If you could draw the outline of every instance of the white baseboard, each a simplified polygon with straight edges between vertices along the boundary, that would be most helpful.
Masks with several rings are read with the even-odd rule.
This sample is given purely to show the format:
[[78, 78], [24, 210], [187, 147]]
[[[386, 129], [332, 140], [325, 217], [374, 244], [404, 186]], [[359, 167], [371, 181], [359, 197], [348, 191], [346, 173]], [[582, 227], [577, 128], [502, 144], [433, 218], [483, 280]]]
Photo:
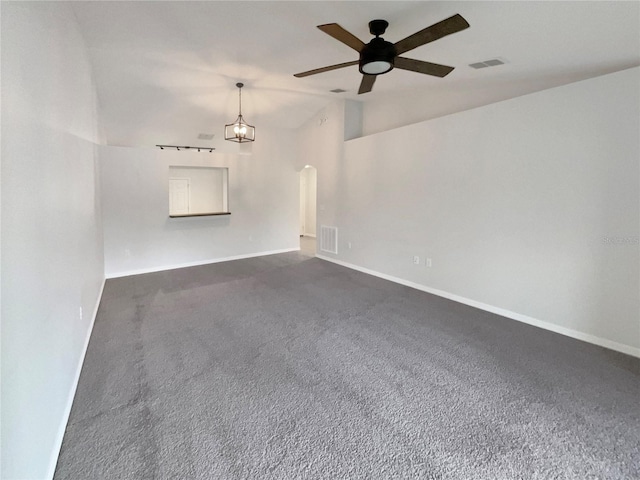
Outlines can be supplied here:
[[558, 325], [477, 301], [444, 291], [425, 286], [420, 284], [389, 275], [323, 255], [317, 253], [316, 257], [355, 270], [432, 294], [511, 319], [567, 336], [626, 354], [640, 358], [640, 348], [630, 346], [582, 332], [564, 327]]
[[227, 257], [191, 262], [154, 267], [120, 272], [110, 273], [106, 275], [106, 279], [118, 278], [123, 277], [142, 274], [176, 269], [211, 264], [229, 261], [249, 258], [268, 255], [298, 251], [299, 247], [294, 248], [283, 249], [245, 254]]
[[306, 233], [303, 236], [305, 237], [316, 238], [316, 234], [312, 234]]
[[47, 479], [53, 479], [64, 436], [70, 415], [84, 361], [99, 307], [105, 286], [106, 277], [102, 282], [96, 302], [94, 307], [93, 314], [85, 339], [82, 352], [80, 356], [76, 369], [74, 381], [69, 393], [63, 416], [61, 420], [49, 463], [48, 475]]

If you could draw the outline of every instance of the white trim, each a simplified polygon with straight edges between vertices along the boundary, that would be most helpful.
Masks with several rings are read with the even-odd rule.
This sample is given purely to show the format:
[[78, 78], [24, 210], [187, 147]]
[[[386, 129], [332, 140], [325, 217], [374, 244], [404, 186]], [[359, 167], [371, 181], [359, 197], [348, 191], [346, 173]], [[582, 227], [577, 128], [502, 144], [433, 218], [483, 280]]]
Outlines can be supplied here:
[[200, 261], [154, 267], [106, 274], [106, 278], [109, 279], [156, 272], [176, 269], [217, 263], [268, 255], [298, 251], [299, 247], [294, 248], [283, 249], [259, 252], [220, 258], [204, 260]]
[[316, 234], [305, 233], [301, 236], [308, 237], [316, 238]]
[[521, 314], [487, 304], [444, 291], [425, 286], [420, 284], [382, 273], [333, 258], [318, 253], [315, 257], [355, 270], [432, 294], [445, 298], [514, 320], [567, 336], [636, 357], [640, 358], [640, 349], [632, 346], [623, 344], [610, 340], [561, 326]]
[[49, 463], [48, 474], [47, 479], [53, 479], [64, 436], [69, 419], [79, 380], [91, 336], [97, 315], [98, 310], [104, 290], [106, 279], [103, 279], [94, 309], [92, 318], [86, 335], [82, 352], [77, 365], [73, 384], [70, 390], [64, 412], [60, 423]]

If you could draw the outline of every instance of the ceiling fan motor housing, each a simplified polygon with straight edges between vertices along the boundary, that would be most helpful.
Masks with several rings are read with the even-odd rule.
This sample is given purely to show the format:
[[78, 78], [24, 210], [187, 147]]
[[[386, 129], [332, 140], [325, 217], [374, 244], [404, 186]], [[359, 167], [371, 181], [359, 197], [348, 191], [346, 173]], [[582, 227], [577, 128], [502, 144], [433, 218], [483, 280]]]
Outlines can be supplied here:
[[359, 71], [364, 74], [375, 75], [383, 74], [388, 72], [394, 68], [394, 60], [396, 56], [396, 50], [394, 44], [386, 41], [380, 37], [376, 37], [363, 47], [360, 52]]

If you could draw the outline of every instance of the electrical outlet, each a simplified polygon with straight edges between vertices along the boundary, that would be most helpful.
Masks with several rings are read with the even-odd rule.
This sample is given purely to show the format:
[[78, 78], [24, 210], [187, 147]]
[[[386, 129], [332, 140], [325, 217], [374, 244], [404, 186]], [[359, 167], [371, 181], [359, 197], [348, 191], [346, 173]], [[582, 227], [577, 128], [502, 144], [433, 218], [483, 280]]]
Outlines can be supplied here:
[[431, 258], [427, 258], [425, 264], [426, 262], [426, 267], [431, 268], [432, 266], [432, 260]]
[[352, 243], [350, 242], [348, 242], [348, 249], [351, 249], [352, 247]]
[[83, 318], [83, 308], [81, 307], [79, 307], [79, 319], [82, 320]]
[[415, 265], [419, 265], [420, 263], [420, 257], [418, 256], [414, 256], [413, 258], [413, 262]]

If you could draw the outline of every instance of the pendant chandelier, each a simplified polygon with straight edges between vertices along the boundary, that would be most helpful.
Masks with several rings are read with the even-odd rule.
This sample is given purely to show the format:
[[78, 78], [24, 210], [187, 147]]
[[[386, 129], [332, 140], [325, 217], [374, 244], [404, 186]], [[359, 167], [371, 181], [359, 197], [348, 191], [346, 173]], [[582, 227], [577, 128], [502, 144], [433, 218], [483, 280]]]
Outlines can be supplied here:
[[236, 84], [239, 90], [239, 113], [235, 122], [230, 124], [225, 124], [225, 140], [233, 141], [238, 143], [251, 142], [255, 141], [255, 127], [247, 124], [243, 118], [241, 110], [241, 90], [244, 85], [241, 82]]

